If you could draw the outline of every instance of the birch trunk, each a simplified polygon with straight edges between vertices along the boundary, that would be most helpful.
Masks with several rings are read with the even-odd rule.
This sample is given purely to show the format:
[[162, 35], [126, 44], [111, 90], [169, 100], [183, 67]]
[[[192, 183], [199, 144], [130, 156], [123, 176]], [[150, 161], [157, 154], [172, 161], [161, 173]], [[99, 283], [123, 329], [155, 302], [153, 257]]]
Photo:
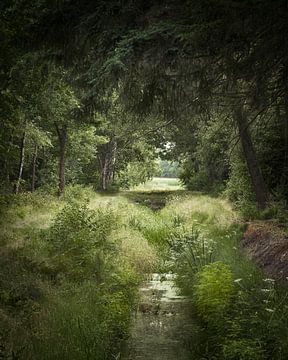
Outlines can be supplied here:
[[18, 172], [18, 176], [15, 185], [15, 191], [14, 189], [15, 194], [18, 194], [22, 178], [23, 169], [24, 167], [25, 155], [25, 151], [26, 133], [26, 129], [23, 134], [21, 139], [20, 150], [20, 158]]
[[35, 144], [34, 149], [33, 159], [32, 166], [32, 175], [31, 188], [31, 192], [33, 192], [35, 191], [36, 175], [37, 160], [38, 154], [38, 146], [39, 145]]

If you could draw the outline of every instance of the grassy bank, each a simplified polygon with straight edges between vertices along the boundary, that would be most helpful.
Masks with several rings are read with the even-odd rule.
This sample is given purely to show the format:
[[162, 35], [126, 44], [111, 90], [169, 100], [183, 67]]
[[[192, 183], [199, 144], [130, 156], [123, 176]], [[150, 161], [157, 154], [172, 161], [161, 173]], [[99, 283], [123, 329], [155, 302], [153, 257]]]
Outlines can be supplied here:
[[146, 191], [168, 191], [179, 190], [183, 189], [183, 187], [180, 182], [181, 181], [177, 178], [168, 178], [154, 177], [154, 178], [144, 184], [142, 184], [138, 186], [133, 188], [132, 191], [139, 191], [137, 192]]
[[142, 234], [127, 224], [127, 218], [137, 205], [129, 204], [128, 212], [123, 210], [128, 202], [124, 197], [105, 197], [97, 195], [88, 189], [68, 188], [66, 197], [60, 200], [38, 193], [1, 198], [1, 214], [0, 303], [1, 307], [0, 316], [0, 357], [6, 359], [112, 359], [119, 357], [129, 332], [131, 313], [136, 305], [138, 285], [144, 273], [153, 271], [157, 264], [157, 254]]
[[[171, 271], [177, 274], [177, 283], [182, 293], [191, 299], [190, 313], [192, 329], [189, 346], [192, 359], [225, 359], [230, 360], [243, 359], [247, 360], [264, 359], [288, 359], [288, 328], [287, 285], [276, 281], [266, 276], [259, 267], [245, 256], [241, 243], [246, 224], [226, 200], [195, 193], [177, 191], [172, 193], [165, 192], [165, 207], [156, 212], [150, 212], [151, 199], [140, 207], [128, 219], [131, 226], [141, 232], [148, 241], [160, 250], [163, 272]], [[133, 194], [136, 199], [139, 194]]]
[[191, 355], [193, 359], [241, 359], [245, 360], [266, 359], [288, 359], [288, 328], [287, 285], [266, 277], [260, 269], [245, 256], [241, 247], [241, 240], [245, 226], [237, 215], [226, 201], [195, 194], [185, 196], [181, 199], [174, 199], [162, 210], [161, 217], [176, 219], [179, 230], [174, 232], [170, 239], [170, 253], [171, 269], [178, 275], [177, 282], [182, 292], [191, 299], [191, 305], [190, 312], [192, 327], [190, 346]]
[[3, 359], [111, 359], [120, 358], [126, 340], [129, 336], [132, 310], [137, 306], [137, 290], [144, 274], [151, 272], [172, 272], [177, 274], [177, 283], [181, 291], [191, 300], [190, 313], [192, 327], [190, 340], [187, 344], [193, 359], [225, 359], [229, 360], [288, 359], [287, 323], [288, 315], [285, 287], [264, 276], [260, 269], [245, 257], [241, 249], [241, 239], [245, 226], [227, 201], [181, 190], [173, 191], [169, 188], [160, 192], [134, 191], [111, 195], [96, 194], [90, 190], [77, 187], [67, 188], [66, 197], [61, 200], [38, 193], [1, 198], [1, 236], [0, 315], [1, 325], [0, 334], [1, 344], [0, 353]]

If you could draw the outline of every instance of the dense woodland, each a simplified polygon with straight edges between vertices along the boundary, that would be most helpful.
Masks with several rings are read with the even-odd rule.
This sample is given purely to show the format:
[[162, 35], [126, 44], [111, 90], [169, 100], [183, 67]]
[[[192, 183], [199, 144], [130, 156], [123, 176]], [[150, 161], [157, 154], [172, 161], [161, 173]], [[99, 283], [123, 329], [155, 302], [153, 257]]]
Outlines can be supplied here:
[[228, 190], [229, 195], [235, 202], [254, 201], [263, 210], [271, 200], [287, 201], [288, 135], [287, 112], [287, 52], [284, 45], [287, 32], [287, 5], [285, 1], [256, 1], [245, 1], [153, 1], [56, 1], [1, 1], [1, 192], [33, 191], [40, 187], [52, 188], [58, 185], [59, 194], [63, 194], [66, 183], [91, 184], [96, 188], [104, 190], [115, 187], [127, 187], [145, 180], [155, 172], [154, 160], [159, 154], [164, 158], [181, 162], [183, 168], [181, 179], [191, 189], [209, 191]]
[[[278, 292], [272, 278], [266, 290], [272, 294], [268, 299], [262, 296], [263, 275], [249, 261], [231, 253], [239, 246], [245, 220], [273, 219], [287, 230], [288, 169], [288, 3], [284, 0], [43, 0], [2, 0], [0, 4], [0, 187], [1, 228], [0, 320], [5, 325], [0, 328], [0, 359], [120, 359], [131, 324], [131, 312], [137, 305], [137, 289], [144, 273], [170, 271], [179, 275], [177, 282], [182, 292], [194, 301], [193, 312], [196, 326], [191, 333], [193, 359], [288, 359], [286, 313], [286, 294], [281, 285]], [[155, 214], [141, 207], [163, 201], [137, 194], [139, 208], [128, 201], [135, 200], [128, 190], [154, 177], [178, 177], [185, 189], [167, 203], [167, 208]], [[235, 280], [245, 283], [236, 295]], [[210, 304], [206, 297], [212, 292], [214, 297]], [[223, 284], [217, 288], [217, 275]], [[237, 307], [243, 308], [242, 314], [237, 314]], [[63, 340], [56, 345], [58, 335]]]

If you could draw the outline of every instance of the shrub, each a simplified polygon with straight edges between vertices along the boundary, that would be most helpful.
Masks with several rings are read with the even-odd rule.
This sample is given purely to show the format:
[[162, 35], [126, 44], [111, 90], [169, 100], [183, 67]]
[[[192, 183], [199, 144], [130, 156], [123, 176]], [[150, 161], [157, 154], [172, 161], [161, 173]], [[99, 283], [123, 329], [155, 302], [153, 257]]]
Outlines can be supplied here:
[[105, 273], [105, 257], [109, 251], [113, 251], [113, 244], [108, 241], [108, 237], [115, 225], [116, 221], [116, 216], [110, 208], [94, 210], [89, 210], [87, 204], [71, 203], [65, 207], [56, 217], [47, 237], [50, 244], [50, 250], [53, 261], [59, 272], [60, 272], [71, 279], [80, 280], [92, 275], [100, 282]]
[[194, 286], [195, 292], [195, 303], [198, 310], [201, 315], [207, 322], [216, 323], [221, 319], [222, 320], [231, 303], [235, 290], [232, 273], [229, 267], [225, 264], [221, 262], [215, 262], [204, 266], [197, 276], [197, 280]]
[[223, 358], [226, 360], [263, 360], [266, 358], [265, 353], [259, 343], [259, 342], [252, 339], [243, 339], [235, 339], [231, 340], [224, 344], [223, 349]]
[[175, 236], [170, 239], [171, 250], [170, 248], [171, 257], [174, 263], [174, 270], [178, 274], [177, 283], [184, 293], [189, 294], [193, 293], [193, 284], [197, 273], [202, 270], [203, 267], [213, 261], [214, 255], [214, 242], [201, 234], [197, 229], [192, 229], [192, 231], [185, 233], [180, 232]]
[[64, 200], [68, 200], [69, 201], [73, 200], [82, 201], [88, 201], [91, 197], [92, 199], [95, 193], [91, 187], [87, 187], [77, 184], [68, 184], [65, 189]]

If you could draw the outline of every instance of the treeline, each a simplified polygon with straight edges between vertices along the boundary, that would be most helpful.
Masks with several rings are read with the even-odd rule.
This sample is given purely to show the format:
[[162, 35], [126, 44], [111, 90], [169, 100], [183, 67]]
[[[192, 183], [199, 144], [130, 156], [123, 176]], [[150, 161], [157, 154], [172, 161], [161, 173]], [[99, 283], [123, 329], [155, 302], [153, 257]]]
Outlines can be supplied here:
[[63, 195], [66, 183], [74, 183], [93, 186], [98, 189], [105, 190], [120, 186], [127, 187], [137, 184], [151, 177], [155, 167], [154, 159], [156, 155], [152, 147], [139, 137], [140, 129], [127, 139], [126, 136], [131, 126], [132, 117], [125, 116], [117, 104], [114, 97], [111, 101], [111, 109], [106, 109], [105, 113], [94, 111], [85, 113], [80, 86], [73, 82], [71, 73], [59, 66], [53, 68], [36, 54], [29, 53], [22, 56], [11, 68], [7, 74], [6, 85], [1, 94], [2, 99], [1, 108], [1, 147], [0, 162], [2, 171], [0, 179], [2, 192], [6, 193], [24, 191], [33, 191], [40, 187], [46, 191], [53, 192], [58, 188], [59, 195]]
[[114, 183], [127, 186], [149, 178], [153, 172], [154, 147], [162, 149], [165, 158], [181, 162], [183, 169], [182, 179], [191, 189], [211, 191], [226, 190], [231, 199], [239, 204], [246, 202], [256, 203], [259, 209], [265, 209], [272, 199], [287, 201], [288, 143], [287, 49], [284, 45], [288, 34], [287, 5], [285, 1], [200, 0], [136, 1], [59, 1], [2, 1], [0, 27], [3, 40], [1, 44], [1, 110], [1, 176], [2, 186], [17, 191], [22, 187], [33, 190], [37, 186], [59, 182], [59, 193], [63, 192], [65, 182], [96, 183], [104, 190]]
[[45, 3], [19, 1], [3, 1], [0, 10], [1, 53], [0, 58], [1, 69], [0, 112], [1, 125], [0, 134], [0, 169], [0, 193], [17, 193], [21, 191], [33, 191], [38, 188], [52, 193], [58, 190], [59, 195], [64, 194], [65, 184], [76, 184], [91, 185], [98, 190], [108, 190], [121, 187], [127, 188], [151, 178], [155, 168], [156, 152], [143, 136], [150, 124], [139, 124], [134, 128], [137, 117], [130, 112], [125, 111], [116, 89], [108, 96], [101, 92], [101, 104], [95, 105], [87, 100], [90, 95], [88, 87], [88, 79], [83, 78], [87, 68], [76, 69], [76, 65], [64, 63], [63, 59], [57, 59], [52, 45], [54, 40], [50, 43], [45, 40], [38, 42], [35, 27], [40, 26], [40, 22], [46, 13], [53, 10], [53, 6], [49, 9]]
[[155, 173], [155, 177], [156, 176], [167, 178], [177, 178], [179, 175], [180, 171], [180, 167], [178, 162], [165, 160], [158, 160], [157, 164], [157, 168]]

